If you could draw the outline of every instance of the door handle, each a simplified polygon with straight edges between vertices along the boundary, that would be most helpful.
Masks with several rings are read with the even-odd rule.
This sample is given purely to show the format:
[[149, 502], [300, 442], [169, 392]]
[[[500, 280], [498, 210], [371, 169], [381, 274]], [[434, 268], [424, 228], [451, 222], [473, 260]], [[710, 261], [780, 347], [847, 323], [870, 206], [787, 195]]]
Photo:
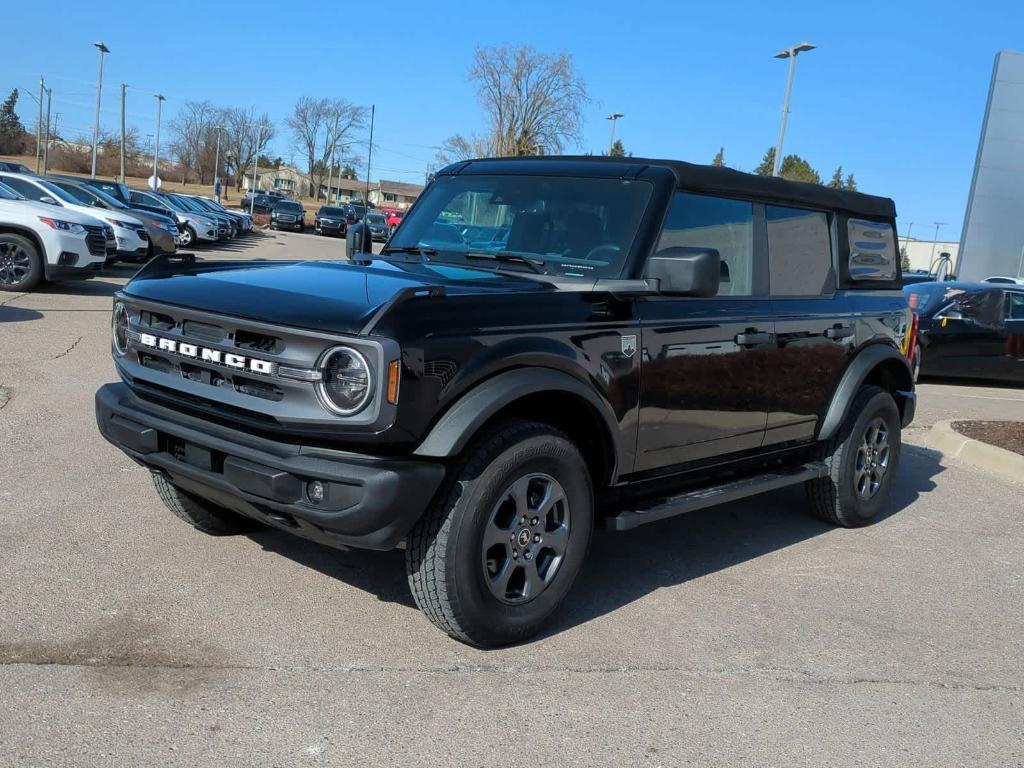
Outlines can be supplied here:
[[736, 344], [742, 346], [750, 346], [770, 343], [772, 340], [772, 334], [767, 332], [750, 331], [738, 334], [734, 338]]
[[851, 337], [855, 334], [853, 328], [846, 326], [835, 326], [824, 331], [824, 336], [829, 339], [837, 340]]

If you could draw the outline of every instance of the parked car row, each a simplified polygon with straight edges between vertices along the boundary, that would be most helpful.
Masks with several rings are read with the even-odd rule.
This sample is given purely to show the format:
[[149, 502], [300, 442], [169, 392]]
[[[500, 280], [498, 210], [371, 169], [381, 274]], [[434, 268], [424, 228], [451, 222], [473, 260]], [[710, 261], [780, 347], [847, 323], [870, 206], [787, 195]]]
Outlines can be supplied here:
[[117, 181], [61, 175], [37, 175], [14, 163], [0, 167], [0, 291], [29, 291], [44, 280], [91, 277], [114, 261], [143, 262], [155, 255], [174, 252], [180, 246], [190, 247], [200, 242], [215, 242], [252, 231], [252, 218], [242, 211], [230, 211], [210, 198], [179, 193], [132, 189]]

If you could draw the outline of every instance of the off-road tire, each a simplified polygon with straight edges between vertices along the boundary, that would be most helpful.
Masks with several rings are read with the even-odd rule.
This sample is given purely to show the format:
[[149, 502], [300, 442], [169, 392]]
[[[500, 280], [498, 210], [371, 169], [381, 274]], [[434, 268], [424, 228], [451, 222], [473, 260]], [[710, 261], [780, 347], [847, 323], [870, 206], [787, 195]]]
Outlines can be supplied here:
[[186, 492], [176, 486], [162, 473], [152, 472], [153, 482], [158, 494], [166, 507], [176, 516], [204, 533], [218, 536], [239, 534], [259, 528], [259, 523], [232, 511], [225, 509]]
[[0, 242], [6, 246], [18, 250], [16, 256], [19, 263], [27, 259], [28, 273], [17, 283], [9, 284], [0, 281], [0, 291], [19, 292], [32, 291], [44, 278], [44, 269], [42, 256], [36, 246], [30, 239], [14, 233], [0, 233]]
[[[481, 647], [496, 647], [521, 641], [537, 633], [559, 606], [581, 570], [588, 549], [593, 525], [593, 493], [589, 470], [578, 448], [564, 433], [540, 422], [513, 420], [494, 425], [475, 438], [453, 466], [427, 512], [411, 532], [406, 552], [407, 577], [416, 604], [432, 623], [458, 641]], [[484, 530], [491, 522], [494, 507], [513, 482], [533, 473], [542, 473], [555, 479], [566, 494], [570, 523], [564, 557], [545, 589], [526, 602], [512, 605], [500, 601], [488, 588], [482, 563]]]
[[[824, 462], [830, 471], [827, 476], [809, 481], [805, 485], [808, 502], [813, 513], [827, 522], [845, 527], [857, 527], [866, 524], [880, 512], [888, 501], [898, 468], [901, 449], [901, 419], [896, 403], [889, 392], [877, 386], [867, 385], [859, 390], [841, 427], [831, 439], [823, 442], [818, 450], [817, 460]], [[859, 448], [867, 430], [876, 418], [880, 418], [888, 430], [889, 459], [884, 476], [876, 493], [869, 499], [858, 497], [855, 487], [856, 467]]]

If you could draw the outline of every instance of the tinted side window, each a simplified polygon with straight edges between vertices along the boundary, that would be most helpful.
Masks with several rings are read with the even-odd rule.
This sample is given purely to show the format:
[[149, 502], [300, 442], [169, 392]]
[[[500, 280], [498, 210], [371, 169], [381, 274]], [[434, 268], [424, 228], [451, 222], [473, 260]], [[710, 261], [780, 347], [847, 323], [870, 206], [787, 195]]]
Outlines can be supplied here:
[[892, 224], [877, 222], [850, 218], [847, 223], [847, 230], [849, 246], [849, 276], [854, 281], [874, 280], [885, 281], [895, 280], [897, 274], [898, 259]]
[[655, 250], [677, 246], [711, 248], [719, 251], [722, 262], [719, 296], [752, 296], [753, 275], [754, 227], [753, 203], [745, 201], [681, 192], [676, 194]]
[[1024, 292], [1008, 292], [1006, 302], [1006, 314], [1008, 319], [1017, 320], [1024, 320]]
[[48, 196], [48, 193], [43, 189], [21, 179], [10, 177], [6, 177], [3, 182], [14, 189], [28, 199], [34, 201], [41, 201], [42, 198]]
[[832, 293], [835, 287], [835, 278], [832, 266], [831, 241], [828, 218], [825, 213], [781, 206], [765, 205], [766, 216], [771, 294], [778, 296], [814, 296]]

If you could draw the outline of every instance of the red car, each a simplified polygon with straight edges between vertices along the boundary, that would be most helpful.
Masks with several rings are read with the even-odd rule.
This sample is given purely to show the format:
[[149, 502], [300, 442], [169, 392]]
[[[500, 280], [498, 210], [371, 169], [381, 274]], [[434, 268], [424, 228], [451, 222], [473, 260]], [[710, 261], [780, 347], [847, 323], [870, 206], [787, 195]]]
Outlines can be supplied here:
[[387, 225], [392, 232], [401, 222], [405, 214], [405, 210], [390, 210], [385, 212]]

